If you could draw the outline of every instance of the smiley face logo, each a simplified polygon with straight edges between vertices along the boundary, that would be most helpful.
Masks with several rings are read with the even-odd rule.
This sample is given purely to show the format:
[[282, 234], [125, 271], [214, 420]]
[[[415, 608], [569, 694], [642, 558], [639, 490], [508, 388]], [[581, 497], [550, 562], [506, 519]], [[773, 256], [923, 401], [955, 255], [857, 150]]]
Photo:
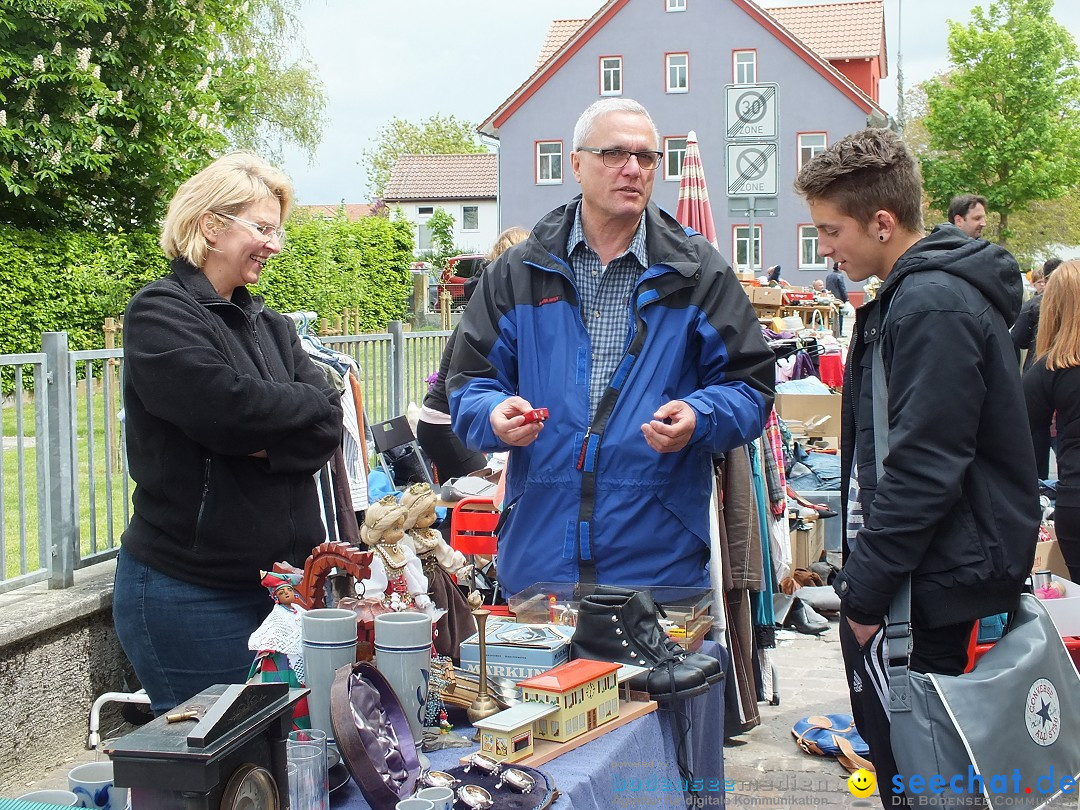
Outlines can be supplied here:
[[872, 794], [876, 785], [876, 779], [874, 773], [865, 769], [861, 768], [851, 774], [848, 780], [848, 789], [853, 796], [864, 798]]

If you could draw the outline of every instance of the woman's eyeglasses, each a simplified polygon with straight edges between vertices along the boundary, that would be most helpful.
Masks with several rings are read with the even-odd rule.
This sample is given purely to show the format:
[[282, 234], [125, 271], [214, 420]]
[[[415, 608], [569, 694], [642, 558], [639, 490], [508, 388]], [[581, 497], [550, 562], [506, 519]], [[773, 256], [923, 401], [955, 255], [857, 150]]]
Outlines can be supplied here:
[[218, 216], [226, 218], [250, 227], [256, 231], [262, 236], [268, 240], [272, 238], [276, 238], [279, 245], [284, 245], [286, 234], [284, 229], [278, 226], [267, 224], [261, 224], [240, 218], [233, 215], [222, 212], [211, 212]]

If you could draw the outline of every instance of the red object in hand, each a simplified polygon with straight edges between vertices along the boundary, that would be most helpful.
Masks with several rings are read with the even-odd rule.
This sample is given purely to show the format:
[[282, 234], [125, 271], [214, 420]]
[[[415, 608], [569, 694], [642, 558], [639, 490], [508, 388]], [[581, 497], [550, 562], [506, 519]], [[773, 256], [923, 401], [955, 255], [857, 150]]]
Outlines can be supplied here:
[[549, 416], [549, 412], [547, 408], [536, 408], [524, 414], [524, 420], [523, 424], [528, 424], [534, 422], [547, 420]]

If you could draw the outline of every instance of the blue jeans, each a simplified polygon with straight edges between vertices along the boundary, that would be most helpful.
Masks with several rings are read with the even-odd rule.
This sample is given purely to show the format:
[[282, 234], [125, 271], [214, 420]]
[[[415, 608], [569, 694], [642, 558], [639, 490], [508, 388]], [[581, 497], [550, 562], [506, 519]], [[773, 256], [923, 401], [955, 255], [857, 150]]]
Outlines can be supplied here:
[[169, 711], [212, 685], [244, 683], [256, 652], [248, 649], [248, 638], [272, 610], [273, 602], [263, 587], [234, 591], [204, 587], [175, 579], [143, 564], [121, 550], [118, 556], [114, 585], [113, 614], [115, 628], [121, 644], [150, 699], [155, 716]]

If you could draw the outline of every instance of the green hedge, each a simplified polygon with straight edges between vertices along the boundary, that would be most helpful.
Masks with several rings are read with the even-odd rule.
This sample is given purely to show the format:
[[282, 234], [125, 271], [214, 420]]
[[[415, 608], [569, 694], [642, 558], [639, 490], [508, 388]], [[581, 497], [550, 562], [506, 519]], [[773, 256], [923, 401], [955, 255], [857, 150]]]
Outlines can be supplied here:
[[[42, 332], [68, 331], [70, 350], [103, 348], [105, 317], [121, 315], [128, 300], [143, 284], [168, 272], [168, 265], [157, 243], [156, 232], [96, 234], [62, 230], [37, 232], [0, 225], [0, 353], [40, 352]], [[286, 250], [269, 263], [256, 290], [266, 297], [268, 305], [280, 311], [313, 310], [325, 318], [339, 314], [345, 308], [359, 308], [363, 330], [383, 330], [389, 320], [404, 318], [412, 291], [410, 265], [413, 259], [413, 240], [410, 225], [372, 216], [351, 224], [340, 216], [333, 220], [289, 220]]]

